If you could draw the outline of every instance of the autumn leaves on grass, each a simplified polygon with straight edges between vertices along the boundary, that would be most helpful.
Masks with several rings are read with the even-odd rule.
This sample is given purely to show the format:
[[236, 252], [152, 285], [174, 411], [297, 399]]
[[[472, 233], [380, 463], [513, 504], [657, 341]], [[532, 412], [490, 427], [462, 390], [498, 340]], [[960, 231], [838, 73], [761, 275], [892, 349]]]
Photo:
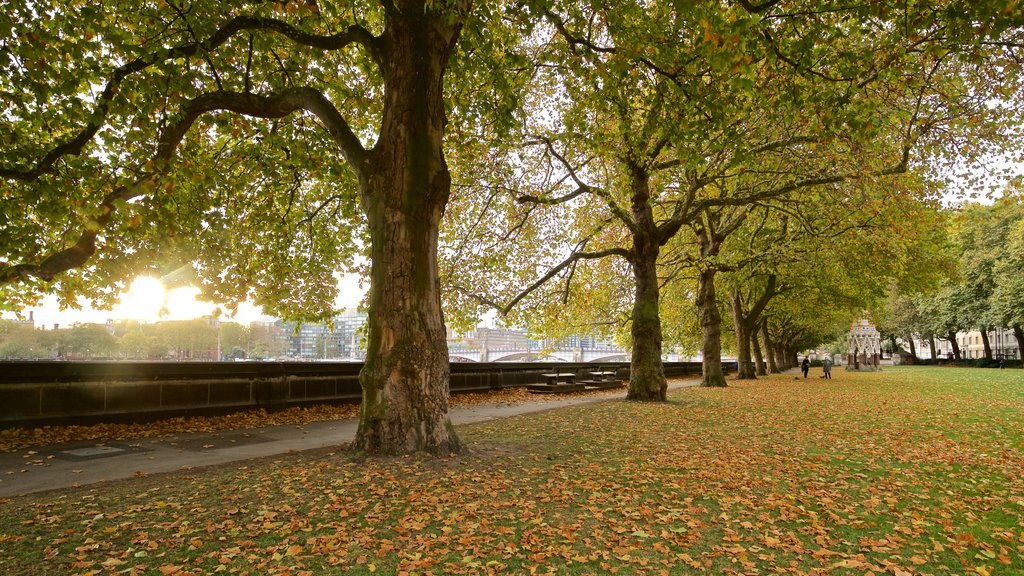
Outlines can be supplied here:
[[459, 434], [477, 450], [455, 459], [354, 459], [344, 454], [296, 454], [238, 469], [218, 468], [165, 477], [155, 476], [100, 488], [11, 501], [0, 507], [0, 572], [44, 562], [66, 573], [122, 573], [169, 570], [173, 573], [350, 574], [683, 574], [992, 575], [1021, 573], [1024, 550], [1024, 409], [1022, 377], [1007, 370], [974, 383], [964, 371], [908, 367], [876, 374], [852, 374], [825, 386], [809, 386], [780, 376], [714, 389], [684, 388], [667, 404], [612, 402], [587, 405], [462, 427]]

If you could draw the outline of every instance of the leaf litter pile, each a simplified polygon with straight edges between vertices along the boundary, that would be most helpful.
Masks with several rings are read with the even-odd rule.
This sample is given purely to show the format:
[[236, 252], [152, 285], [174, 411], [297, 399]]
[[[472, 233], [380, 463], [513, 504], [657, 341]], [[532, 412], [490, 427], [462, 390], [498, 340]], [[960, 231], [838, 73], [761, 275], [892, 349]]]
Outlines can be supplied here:
[[[241, 411], [221, 416], [193, 416], [170, 418], [141, 423], [102, 423], [87, 425], [48, 426], [33, 428], [16, 428], [0, 429], [0, 451], [12, 452], [22, 448], [38, 446], [49, 446], [71, 442], [129, 440], [199, 432], [209, 432], [288, 425], [297, 426], [317, 422], [357, 418], [359, 413], [358, 402], [289, 408], [271, 412], [261, 409]], [[523, 388], [510, 388], [493, 392], [456, 394], [451, 397], [450, 404], [453, 408], [481, 405], [511, 405], [529, 402], [544, 402], [562, 400], [563, 396], [531, 394]], [[618, 390], [599, 390], [577, 393], [572, 397], [601, 397], [615, 395]]]
[[728, 389], [681, 389], [668, 404], [604, 402], [458, 428], [471, 453], [453, 458], [362, 458], [346, 452], [319, 451], [78, 489], [13, 499], [0, 503], [0, 574], [531, 574], [726, 574], [987, 575], [1024, 573], [1024, 372], [902, 367], [875, 374], [837, 373], [832, 382], [777, 376], [752, 382], [732, 382]]

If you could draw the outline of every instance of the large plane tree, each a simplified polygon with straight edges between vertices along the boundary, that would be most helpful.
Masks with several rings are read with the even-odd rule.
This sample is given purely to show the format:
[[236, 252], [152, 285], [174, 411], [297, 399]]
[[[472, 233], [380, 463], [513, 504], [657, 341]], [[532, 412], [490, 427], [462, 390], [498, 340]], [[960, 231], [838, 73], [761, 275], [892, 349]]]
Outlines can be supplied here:
[[445, 455], [461, 447], [448, 419], [448, 361], [436, 263], [438, 228], [451, 188], [442, 142], [446, 132], [446, 74], [467, 20], [473, 18], [470, 0], [258, 1], [79, 2], [28, 0], [6, 3], [0, 14], [0, 198], [0, 282], [3, 308], [16, 309], [42, 292], [57, 293], [67, 304], [84, 295], [107, 303], [140, 271], [197, 283], [207, 297], [231, 304], [251, 297], [275, 314], [303, 318], [328, 316], [337, 290], [337, 273], [353, 268], [357, 253], [370, 258], [369, 330], [357, 448], [373, 453], [427, 452]]

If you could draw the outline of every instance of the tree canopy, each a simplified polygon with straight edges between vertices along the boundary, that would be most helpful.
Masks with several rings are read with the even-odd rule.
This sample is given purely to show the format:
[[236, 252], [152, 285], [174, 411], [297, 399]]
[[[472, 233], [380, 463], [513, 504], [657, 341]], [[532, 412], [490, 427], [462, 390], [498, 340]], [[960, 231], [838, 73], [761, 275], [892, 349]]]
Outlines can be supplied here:
[[[82, 295], [107, 304], [139, 272], [201, 287], [204, 296], [230, 306], [248, 298], [283, 317], [315, 319], [330, 315], [340, 274], [367, 266], [369, 318], [358, 448], [370, 452], [447, 454], [461, 448], [448, 420], [446, 327], [442, 310], [442, 277], [454, 307], [467, 306], [467, 294], [504, 310], [553, 278], [563, 282], [532, 296], [561, 294], [542, 304], [546, 324], [583, 292], [566, 282], [580, 279], [590, 295], [562, 325], [575, 325], [598, 310], [618, 311], [602, 320], [629, 325], [633, 351], [632, 399], [665, 400], [660, 311], [666, 269], [663, 250], [685, 230], [700, 244], [697, 298], [707, 336], [721, 323], [713, 280], [725, 241], [754, 211], [789, 209], [804, 191], [878, 191], [908, 170], [928, 172], [984, 157], [1012, 137], [1020, 101], [1020, 10], [997, 1], [938, 0], [850, 5], [837, 0], [616, 2], [600, 6], [557, 0], [484, 4], [466, 0], [105, 2], [11, 1], [0, 16], [0, 196], [0, 309], [17, 309], [49, 291], [71, 305]], [[706, 382], [723, 383], [708, 364]]]
[[[887, 209], [934, 197], [936, 187], [901, 185], [900, 173], [935, 176], [951, 162], [970, 162], [1007, 143], [1017, 128], [1015, 107], [1020, 95], [1016, 17], [989, 4], [943, 3], [870, 7], [772, 2], [649, 4], [624, 3], [615, 10], [555, 2], [540, 9], [545, 23], [527, 40], [531, 50], [545, 58], [537, 68], [520, 119], [520, 138], [491, 143], [485, 167], [474, 171], [456, 200], [460, 223], [453, 223], [450, 306], [464, 312], [481, 303], [512, 314], [518, 304], [555, 322], [581, 324], [602, 306], [568, 304], [574, 294], [589, 303], [623, 291], [576, 290], [571, 284], [600, 277], [587, 262], [614, 256], [623, 260], [631, 274], [632, 310], [627, 314], [633, 335], [633, 379], [630, 394], [653, 400], [664, 387], [657, 368], [663, 335], [658, 317], [659, 284], [675, 273], [664, 270], [666, 245], [687, 228], [701, 251], [691, 259], [701, 279], [690, 295], [700, 303], [706, 362], [717, 358], [720, 317], [714, 283], [726, 240], [755, 211], [765, 208], [794, 213], [802, 202], [853, 206], [867, 219]], [[725, 382], [713, 360], [705, 368], [705, 381], [715, 385]], [[899, 247], [915, 250], [919, 243], [912, 238]], [[855, 261], [886, 256], [851, 254]]]

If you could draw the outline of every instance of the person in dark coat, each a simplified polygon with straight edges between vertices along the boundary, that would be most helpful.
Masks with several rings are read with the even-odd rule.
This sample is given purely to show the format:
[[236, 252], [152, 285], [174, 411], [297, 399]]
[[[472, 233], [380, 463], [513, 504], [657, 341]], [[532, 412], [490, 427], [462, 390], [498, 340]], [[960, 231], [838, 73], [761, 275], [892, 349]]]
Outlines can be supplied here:
[[832, 361], [831, 357], [827, 355], [824, 359], [822, 364], [823, 370], [823, 379], [831, 379], [831, 375]]
[[810, 364], [808, 357], [805, 356], [801, 364], [801, 369], [803, 373], [804, 378], [806, 379], [808, 375]]

